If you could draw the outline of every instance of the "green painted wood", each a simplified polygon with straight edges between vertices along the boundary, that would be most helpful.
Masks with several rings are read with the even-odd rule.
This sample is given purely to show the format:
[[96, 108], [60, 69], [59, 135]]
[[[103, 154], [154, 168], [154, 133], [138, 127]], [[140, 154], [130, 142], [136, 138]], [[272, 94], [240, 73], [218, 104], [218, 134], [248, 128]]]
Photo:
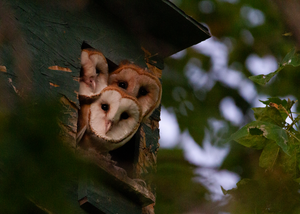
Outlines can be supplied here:
[[[12, 24], [17, 28], [15, 34], [19, 35], [9, 39], [0, 47], [0, 66], [6, 66], [7, 72], [0, 71], [1, 88], [11, 94], [10, 98], [0, 98], [5, 99], [7, 108], [13, 108], [15, 97], [21, 97], [25, 99], [29, 93], [36, 98], [36, 104], [40, 103], [39, 97], [56, 100], [60, 99], [63, 106], [64, 116], [59, 119], [66, 139], [74, 150], [75, 144], [77, 113], [79, 106], [78, 98], [81, 46], [84, 41], [94, 48], [102, 52], [107, 58], [111, 65], [118, 65], [122, 60], [127, 60], [145, 68], [147, 62], [162, 70], [163, 66], [163, 58], [201, 41], [211, 36], [206, 28], [193, 20], [168, 1], [156, 0], [91, 0], [84, 10], [72, 10], [62, 6], [57, 1], [51, 2], [31, 0], [5, 0], [6, 4], [12, 8], [14, 14], [9, 17]], [[156, 170], [156, 157], [159, 146], [158, 141], [159, 136], [158, 123], [160, 119], [160, 112], [159, 108], [152, 114], [150, 122], [143, 123], [138, 132], [129, 143], [112, 153], [113, 159], [119, 161], [121, 166], [128, 171], [125, 179], [120, 179], [108, 170], [100, 170], [101, 174], [98, 178], [83, 179], [79, 182], [76, 176], [69, 182], [70, 186], [58, 186], [65, 191], [65, 198], [60, 199], [69, 204], [71, 213], [77, 214], [92, 213], [127, 213], [134, 214], [142, 213], [142, 207], [154, 202], [154, 197], [145, 197], [145, 192], [150, 191], [154, 192], [155, 186], [151, 177]], [[132, 184], [132, 177], [145, 180], [145, 191], [137, 191]], [[30, 60], [28, 76], [22, 75], [22, 62]], [[86, 197], [86, 202], [80, 208], [78, 200]], [[50, 207], [54, 214], [56, 209], [48, 204], [41, 203], [41, 206]], [[58, 66], [65, 69], [54, 70], [52, 66]], [[128, 159], [125, 154], [131, 154]]]
[[154, 54], [157, 54], [163, 58], [167, 57], [177, 52], [200, 42], [210, 37], [208, 29], [187, 15], [168, 0], [126, 0], [128, 1], [120, 0], [112, 0], [108, 1], [99, 1], [110, 11], [123, 22], [126, 27], [138, 38], [142, 46]]
[[[122, 213], [123, 214], [142, 214], [142, 205], [138, 204], [131, 198], [125, 195], [115, 186], [109, 184], [101, 179], [95, 179], [91, 180], [89, 176], [87, 179], [81, 179], [79, 183], [78, 193], [78, 199], [81, 204], [81, 208], [88, 212], [95, 211], [97, 210], [99, 213], [112, 214]], [[103, 176], [107, 176], [104, 173]]]
[[[113, 16], [105, 11], [96, 3], [92, 3], [86, 10], [70, 12], [56, 6], [47, 4], [40, 4], [28, 1], [11, 1], [17, 18], [20, 22], [22, 29], [26, 36], [26, 42], [29, 44], [32, 56], [33, 82], [40, 93], [49, 92], [54, 94], [59, 93], [65, 95], [71, 101], [78, 105], [77, 95], [73, 92], [78, 90], [78, 82], [73, 79], [79, 76], [80, 67], [80, 63], [79, 59], [81, 50], [80, 49], [82, 42], [85, 41], [95, 48], [99, 50], [109, 59], [117, 64], [126, 59], [141, 65], [145, 66], [143, 53], [133, 36], [127, 33], [124, 29], [122, 25], [115, 21]], [[71, 68], [72, 73], [57, 72], [55, 73], [47, 68], [55, 65]], [[50, 81], [60, 86], [51, 90], [49, 84]], [[8, 65], [8, 70], [12, 72], [12, 68]]]

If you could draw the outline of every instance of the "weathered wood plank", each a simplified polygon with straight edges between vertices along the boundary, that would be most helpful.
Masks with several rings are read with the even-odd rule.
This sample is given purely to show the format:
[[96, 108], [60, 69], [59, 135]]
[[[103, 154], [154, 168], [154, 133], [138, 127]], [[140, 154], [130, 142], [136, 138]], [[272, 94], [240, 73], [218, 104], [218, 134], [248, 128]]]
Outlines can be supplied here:
[[[0, 66], [1, 90], [5, 90], [9, 97], [0, 95], [0, 99], [6, 101], [5, 108], [13, 108], [17, 96], [23, 99], [30, 95], [37, 98], [33, 102], [38, 105], [40, 96], [52, 100], [60, 100], [64, 114], [59, 120], [61, 131], [61, 136], [67, 145], [75, 151], [76, 147], [77, 117], [79, 106], [78, 96], [79, 84], [81, 46], [84, 41], [94, 48], [102, 52], [109, 62], [110, 67], [116, 67], [121, 61], [126, 60], [145, 68], [147, 67], [160, 78], [163, 67], [163, 58], [209, 37], [207, 29], [190, 18], [168, 1], [154, 0], [124, 1], [120, 0], [102, 1], [91, 0], [84, 8], [75, 10], [64, 6], [57, 1], [52, 2], [29, 0], [6, 0], [5, 3], [14, 11], [2, 20], [8, 30], [4, 34], [0, 34]], [[127, 172], [123, 173], [114, 165], [99, 164], [95, 170], [100, 172], [99, 180], [92, 178], [80, 183], [79, 194], [80, 201], [98, 208], [99, 213], [154, 213], [155, 191], [155, 185], [153, 181], [153, 175], [156, 171], [156, 159], [158, 148], [160, 111], [158, 107], [149, 119], [142, 124], [137, 134], [123, 147], [111, 153], [113, 160], [119, 161], [118, 166], [122, 166]], [[66, 198], [71, 201], [70, 206], [71, 213], [80, 214], [87, 213], [80, 208], [77, 202], [77, 177], [75, 176], [68, 187], [58, 187], [65, 190]], [[143, 205], [148, 207], [142, 209]], [[189, 35], [188, 40], [185, 34]], [[95, 213], [95, 210], [89, 211]], [[129, 159], [126, 155], [130, 155]]]

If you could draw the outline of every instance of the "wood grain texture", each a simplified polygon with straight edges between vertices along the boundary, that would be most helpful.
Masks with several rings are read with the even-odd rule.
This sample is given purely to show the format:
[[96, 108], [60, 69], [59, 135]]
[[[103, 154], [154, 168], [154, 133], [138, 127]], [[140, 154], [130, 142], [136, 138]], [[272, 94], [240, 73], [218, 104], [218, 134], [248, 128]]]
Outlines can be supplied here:
[[[58, 121], [61, 128], [61, 136], [63, 140], [72, 150], [76, 150], [77, 117], [79, 106], [78, 96], [79, 84], [81, 44], [85, 41], [96, 49], [101, 51], [113, 64], [118, 64], [125, 59], [136, 64], [141, 67], [148, 67], [160, 78], [163, 60], [154, 53], [145, 53], [136, 37], [129, 32], [116, 17], [109, 12], [104, 10], [98, 2], [92, 1], [81, 10], [69, 10], [59, 4], [40, 1], [32, 1], [12, 0], [6, 2], [12, 12], [4, 17], [10, 28], [6, 31], [0, 30], [6, 34], [0, 34], [1, 47], [0, 52], [0, 68], [1, 88], [7, 92], [0, 95], [1, 99], [7, 100], [6, 108], [11, 108], [14, 104], [14, 97], [21, 97], [25, 99], [30, 94], [38, 99], [41, 95], [51, 100], [60, 100], [63, 116]], [[152, 173], [155, 173], [156, 157], [159, 146], [158, 141], [159, 137], [158, 124], [161, 110], [157, 109], [152, 115], [150, 120], [143, 124], [138, 135], [134, 136], [135, 145], [138, 149], [132, 152], [131, 168], [130, 177], [126, 176], [121, 179], [118, 173], [108, 168], [103, 169], [110, 176], [114, 175], [117, 183], [127, 188], [126, 192], [136, 192], [125, 197], [124, 201], [133, 198], [139, 202], [137, 207], [140, 212], [142, 207], [151, 204], [155, 201], [154, 191], [155, 186], [152, 180]], [[68, 187], [61, 187], [66, 189], [66, 197], [74, 202], [70, 206], [74, 213], [85, 213], [79, 206], [77, 200], [77, 182], [75, 177]], [[119, 193], [109, 188], [106, 193], [116, 197]], [[146, 186], [141, 185], [136, 179], [145, 180]], [[144, 195], [145, 200], [131, 195]], [[153, 204], [147, 208], [153, 211]], [[98, 193], [92, 197], [97, 198], [101, 192]], [[2, 44], [3, 40], [8, 41]], [[114, 209], [113, 204], [109, 205]]]

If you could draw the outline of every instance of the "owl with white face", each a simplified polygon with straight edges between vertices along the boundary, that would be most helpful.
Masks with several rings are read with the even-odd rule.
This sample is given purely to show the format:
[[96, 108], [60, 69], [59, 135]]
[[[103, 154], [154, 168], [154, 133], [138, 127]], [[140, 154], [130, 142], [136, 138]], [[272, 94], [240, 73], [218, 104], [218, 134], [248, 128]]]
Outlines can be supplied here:
[[130, 140], [133, 135], [135, 134], [139, 127], [142, 117], [142, 111], [138, 101], [134, 97], [130, 96], [118, 88], [112, 86], [108, 86], [102, 90], [100, 94], [93, 97], [94, 101], [89, 105], [89, 112], [86, 116], [88, 119], [83, 122], [77, 136], [77, 141], [79, 146], [85, 149], [93, 148], [100, 153], [104, 153], [120, 147]]
[[162, 88], [161, 84], [158, 78], [145, 70], [135, 65], [131, 64], [126, 64], [121, 66], [116, 70], [109, 75], [108, 84], [117, 87], [121, 88], [127, 92], [130, 95], [136, 98], [140, 104], [142, 109], [142, 118], [148, 118], [152, 113], [159, 105], [161, 100]]
[[108, 64], [106, 59], [102, 53], [94, 49], [90, 48], [86, 49], [83, 49], [81, 53], [81, 67], [82, 65], [81, 71], [80, 82], [79, 95], [85, 96], [89, 97], [99, 93], [107, 86], [108, 78]]

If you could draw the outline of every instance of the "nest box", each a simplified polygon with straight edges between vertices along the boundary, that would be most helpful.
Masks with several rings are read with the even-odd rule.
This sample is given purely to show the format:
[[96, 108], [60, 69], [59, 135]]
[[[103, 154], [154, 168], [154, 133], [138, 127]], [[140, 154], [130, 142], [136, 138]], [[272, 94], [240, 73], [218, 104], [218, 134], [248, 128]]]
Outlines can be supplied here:
[[[175, 53], [200, 42], [210, 37], [209, 30], [187, 15], [168, 0], [96, 0], [82, 1], [81, 7], [67, 7], [69, 1], [31, 1], [11, 0], [7, 3], [14, 12], [12, 19], [20, 29], [27, 44], [31, 61], [32, 84], [38, 86], [40, 94], [59, 99], [64, 107], [64, 118], [59, 118], [61, 122], [62, 137], [69, 147], [77, 152], [76, 138], [78, 109], [80, 108], [78, 97], [80, 69], [81, 71], [80, 57], [82, 45], [86, 45], [102, 52], [106, 58], [111, 71], [117, 68], [120, 63], [125, 60], [152, 71], [160, 79], [163, 68], [163, 59]], [[155, 185], [151, 179], [156, 170], [156, 159], [159, 146], [159, 130], [160, 108], [157, 108], [146, 122], [142, 123], [137, 132], [127, 144], [109, 153], [113, 162], [93, 161], [93, 170], [100, 172], [97, 180], [89, 178], [89, 174], [79, 177], [76, 187], [69, 195], [78, 205], [78, 209], [72, 213], [114, 213], [131, 214], [154, 213], [155, 195]], [[10, 64], [0, 65], [0, 71], [10, 73]]]

